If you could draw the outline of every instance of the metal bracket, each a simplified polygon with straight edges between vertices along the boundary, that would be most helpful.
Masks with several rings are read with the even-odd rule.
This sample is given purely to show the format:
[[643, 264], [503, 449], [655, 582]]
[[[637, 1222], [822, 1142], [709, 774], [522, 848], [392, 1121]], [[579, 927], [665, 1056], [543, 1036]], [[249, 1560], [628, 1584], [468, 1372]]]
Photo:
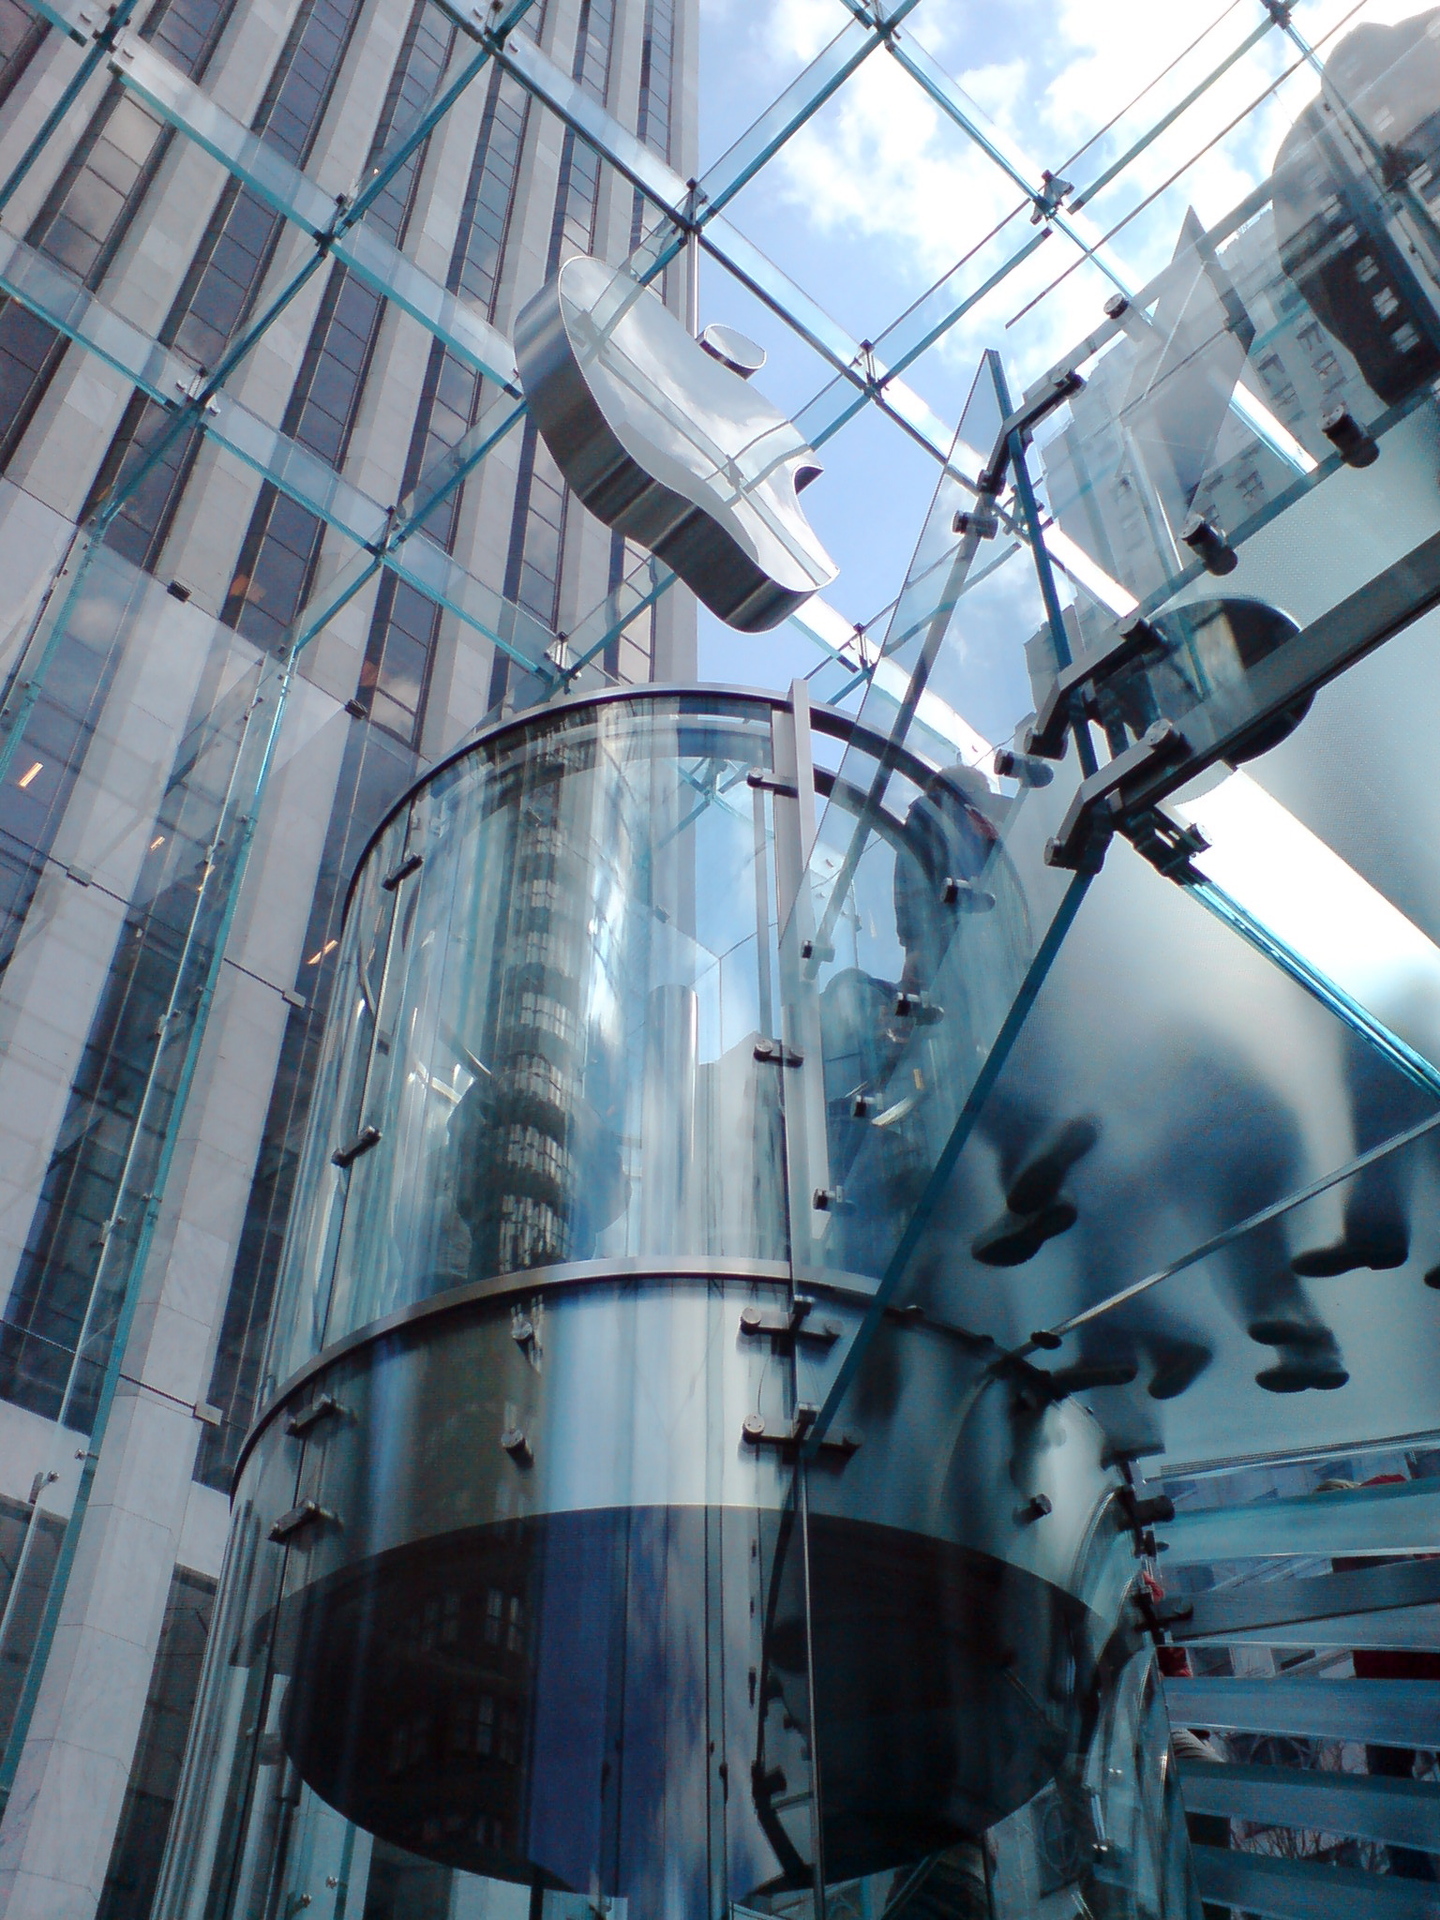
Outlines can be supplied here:
[[1096, 688], [1149, 653], [1162, 658], [1166, 649], [1162, 635], [1144, 618], [1137, 613], [1118, 625], [1114, 640], [1081, 656], [1058, 674], [1024, 740], [1024, 753], [1059, 760], [1065, 756], [1069, 726], [1093, 705]]
[[1183, 885], [1199, 884], [1205, 876], [1193, 863], [1193, 857], [1207, 850], [1210, 844], [1202, 832], [1194, 826], [1183, 826], [1157, 810], [1151, 809], [1120, 829], [1135, 850], [1163, 875]]
[[979, 477], [979, 492], [992, 498], [999, 496], [1011, 455], [1012, 438], [1018, 435], [1022, 442], [1027, 441], [1039, 423], [1086, 384], [1079, 373], [1071, 369], [1057, 374], [1031, 397], [1025, 400], [1002, 422], [986, 467]]
[[[794, 1458], [818, 1415], [817, 1407], [801, 1404], [790, 1427], [776, 1429], [768, 1427], [762, 1415], [754, 1414], [746, 1417], [742, 1429], [742, 1443], [758, 1450], [763, 1447], [775, 1448], [787, 1459]], [[852, 1431], [846, 1431], [834, 1436], [827, 1435], [819, 1441], [817, 1451], [822, 1458], [829, 1458], [844, 1464], [862, 1445], [862, 1435]]]
[[321, 1395], [304, 1408], [293, 1414], [287, 1419], [285, 1429], [288, 1434], [295, 1437], [304, 1437], [326, 1417], [341, 1411], [338, 1403], [329, 1393]]
[[753, 1049], [754, 1058], [760, 1062], [778, 1064], [790, 1068], [797, 1068], [803, 1065], [805, 1055], [797, 1050], [787, 1047], [779, 1039], [764, 1038], [756, 1042]]
[[813, 1324], [808, 1320], [816, 1304], [810, 1297], [797, 1295], [793, 1300], [788, 1317], [766, 1315], [758, 1308], [747, 1306], [740, 1315], [740, 1331], [743, 1336], [760, 1337], [769, 1336], [778, 1343], [793, 1344], [796, 1339], [805, 1340], [829, 1347], [840, 1337], [841, 1330], [838, 1324], [828, 1320]]
[[382, 889], [394, 893], [405, 880], [420, 869], [423, 864], [423, 855], [417, 852], [404, 859], [381, 883]]
[[956, 908], [961, 911], [975, 913], [992, 911], [995, 904], [995, 896], [968, 879], [946, 876], [941, 889], [941, 900], [944, 905]]
[[218, 401], [213, 394], [206, 395], [206, 376], [203, 370], [198, 370], [187, 379], [176, 379], [175, 386], [185, 402], [192, 405], [199, 403], [207, 415], [218, 416], [220, 409]]
[[1037, 1412], [1074, 1394], [1099, 1388], [1129, 1385], [1136, 1378], [1137, 1368], [1132, 1362], [1084, 1364], [1049, 1371], [1020, 1361], [1010, 1363], [1003, 1369], [1014, 1376], [1017, 1389], [1017, 1399], [1023, 1408]]
[[338, 1526], [340, 1522], [337, 1515], [325, 1509], [312, 1499], [305, 1499], [277, 1519], [269, 1529], [268, 1538], [272, 1542], [285, 1543], [308, 1527], [329, 1523]]
[[993, 539], [999, 534], [1000, 522], [998, 514], [992, 510], [978, 509], [955, 512], [952, 523], [952, 531], [961, 535], [972, 534], [979, 540]]
[[1188, 1618], [1192, 1609], [1187, 1601], [1176, 1599], [1156, 1601], [1143, 1584], [1138, 1584], [1129, 1596], [1135, 1623], [1141, 1632], [1150, 1636], [1156, 1646], [1165, 1645], [1165, 1636], [1172, 1625]]
[[1118, 1491], [1117, 1497], [1132, 1527], [1143, 1530], [1175, 1519], [1176, 1511], [1173, 1499], [1164, 1494], [1143, 1498], [1137, 1497], [1132, 1488], [1126, 1485]]
[[1184, 734], [1169, 719], [1156, 720], [1141, 739], [1084, 781], [1074, 796], [1058, 833], [1046, 844], [1045, 859], [1050, 866], [1077, 871], [1098, 872], [1106, 848], [1126, 808], [1126, 786], [1133, 781], [1139, 783], [1162, 763], [1183, 759], [1190, 749]]
[[381, 1130], [372, 1125], [367, 1125], [349, 1144], [334, 1151], [331, 1157], [333, 1165], [343, 1170], [348, 1169], [356, 1160], [379, 1144], [382, 1138]]
[[799, 799], [799, 789], [796, 783], [787, 781], [757, 769], [751, 769], [746, 776], [747, 785], [753, 790], [769, 792], [777, 796]]

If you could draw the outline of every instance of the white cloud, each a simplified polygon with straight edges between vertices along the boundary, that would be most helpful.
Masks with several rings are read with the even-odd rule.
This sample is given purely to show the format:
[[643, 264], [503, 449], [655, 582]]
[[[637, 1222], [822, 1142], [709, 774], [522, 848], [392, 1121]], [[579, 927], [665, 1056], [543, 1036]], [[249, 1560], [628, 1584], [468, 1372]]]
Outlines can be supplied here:
[[[1255, 0], [1212, 0], [1204, 13], [1141, 0], [1056, 0], [1043, 32], [1035, 31], [1036, 8], [977, 8], [960, 0], [924, 0], [901, 27], [947, 68], [998, 142], [1085, 185], [1253, 30], [1260, 12]], [[872, 315], [876, 332], [924, 285], [938, 278], [1019, 200], [1017, 187], [961, 133], [893, 60], [877, 52], [771, 164], [765, 182], [786, 213], [816, 233], [875, 249], [874, 291], [893, 308]], [[1216, 220], [1265, 174], [1292, 119], [1316, 89], [1313, 75], [1303, 68], [1226, 132], [1297, 54], [1278, 31], [1271, 31], [1086, 209], [1097, 231], [1106, 231], [1183, 167], [1181, 178], [1112, 241], [1115, 256], [1136, 278], [1148, 278], [1167, 260], [1186, 205], [1194, 204], [1206, 222]], [[972, 361], [980, 345], [1002, 342], [1023, 377], [1087, 329], [1107, 288], [1095, 271], [1083, 267], [1025, 328], [1007, 333], [1004, 322], [1077, 257], [1070, 243], [1057, 235], [958, 328], [945, 349], [954, 359]], [[846, 21], [838, 0], [777, 0], [760, 14], [743, 0], [705, 0], [712, 19], [723, 19], [738, 56], [784, 83], [827, 44]], [[1316, 42], [1348, 13], [1354, 0], [1315, 0], [1296, 8], [1296, 24]], [[1032, 231], [1024, 214], [968, 270], [977, 284]], [[1359, 18], [1390, 19], [1413, 13], [1417, 0], [1369, 0]], [[1144, 96], [1103, 139], [1069, 165], [1076, 148], [1143, 92]], [[1208, 22], [1214, 30], [1170, 74], [1163, 73]]]

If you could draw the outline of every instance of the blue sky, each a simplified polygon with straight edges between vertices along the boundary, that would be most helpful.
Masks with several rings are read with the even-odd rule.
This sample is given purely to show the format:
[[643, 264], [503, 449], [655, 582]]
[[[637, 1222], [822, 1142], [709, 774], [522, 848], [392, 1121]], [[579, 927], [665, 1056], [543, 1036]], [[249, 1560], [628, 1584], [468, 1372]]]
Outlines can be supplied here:
[[[876, 52], [729, 209], [736, 224], [858, 338], [873, 338], [1009, 214], [1015, 217], [964, 269], [974, 286], [1034, 232], [1015, 186], [884, 51]], [[1265, 21], [1261, 0], [1208, 0], [1193, 9], [1143, 0], [1011, 0], [1004, 6], [922, 0], [903, 27], [961, 86], [1000, 145], [1085, 187]], [[1093, 226], [1131, 277], [1146, 280], [1168, 260], [1187, 206], [1211, 225], [1268, 172], [1281, 139], [1317, 86], [1292, 44], [1272, 28], [1084, 210]], [[822, 456], [826, 472], [805, 497], [812, 520], [841, 570], [826, 599], [850, 620], [869, 621], [898, 590], [936, 479], [933, 461], [872, 410], [829, 441]], [[1095, 324], [1111, 283], [1083, 261], [1022, 319], [1015, 316], [1080, 257], [1071, 243], [1056, 233], [916, 365], [908, 379], [944, 420], [958, 420], [982, 348], [999, 347], [1017, 390]], [[701, 163], [711, 164], [848, 21], [841, 0], [701, 0]], [[825, 383], [829, 369], [787, 328], [708, 259], [701, 274], [701, 318], [740, 326], [771, 354], [757, 384], [793, 413]], [[798, 636], [738, 636], [703, 620], [701, 668], [706, 676], [778, 685], [814, 666], [815, 654]], [[1360, 21], [1404, 18], [1418, 10], [1411, 0], [1300, 0], [1293, 21], [1313, 46]]]

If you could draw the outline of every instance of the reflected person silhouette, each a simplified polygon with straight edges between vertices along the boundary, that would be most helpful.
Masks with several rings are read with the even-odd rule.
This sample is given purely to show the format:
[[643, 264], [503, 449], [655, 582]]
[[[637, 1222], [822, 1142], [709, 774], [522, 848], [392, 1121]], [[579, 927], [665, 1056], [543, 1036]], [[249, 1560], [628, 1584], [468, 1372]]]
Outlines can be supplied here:
[[[1361, 1269], [1380, 1271], [1403, 1267], [1410, 1252], [1409, 1192], [1417, 1163], [1413, 1154], [1387, 1156], [1362, 1171], [1346, 1186], [1340, 1238], [1328, 1245], [1310, 1245], [1298, 1251], [1291, 1262], [1294, 1273], [1307, 1278], [1333, 1277]], [[1357, 1153], [1418, 1124], [1435, 1113], [1435, 1099], [1410, 1082], [1360, 1036], [1346, 1032], [1344, 1067]]]
[[[955, 940], [959, 913], [1015, 911], [1008, 893], [1020, 891], [1011, 870], [995, 856], [999, 836], [991, 816], [1003, 803], [975, 768], [951, 768], [913, 801], [904, 823], [909, 858], [897, 858], [894, 877], [895, 928], [906, 953], [900, 992], [923, 1003], [940, 974]], [[1074, 1202], [1062, 1189], [1069, 1170], [1092, 1150], [1100, 1134], [1093, 1118], [1081, 1117], [1059, 1122], [1020, 1099], [1003, 1095], [988, 1101], [978, 1125], [996, 1151], [1007, 1211], [974, 1242], [973, 1254], [986, 1265], [1009, 1266], [1026, 1263], [1050, 1239], [1069, 1230], [1077, 1219]]]
[[[1246, 1062], [1208, 1035], [1203, 1047], [1176, 1049], [1157, 1057], [1129, 1092], [1126, 1128], [1114, 1127], [1115, 1138], [1140, 1139], [1139, 1151], [1096, 1154], [1085, 1170], [1075, 1252], [1082, 1302], [1106, 1297], [1163, 1261], [1281, 1200], [1302, 1183], [1300, 1133], [1291, 1106]], [[1292, 1270], [1282, 1221], [1275, 1218], [1216, 1253], [1207, 1264], [1222, 1301], [1257, 1345], [1274, 1347], [1274, 1359], [1254, 1376], [1263, 1391], [1338, 1390], [1349, 1379], [1336, 1338]], [[1172, 1284], [1140, 1294], [1081, 1329], [1081, 1364], [1129, 1359], [1148, 1363], [1147, 1393], [1155, 1400], [1173, 1399], [1199, 1379], [1213, 1355], [1201, 1321], [1178, 1303], [1199, 1300], [1191, 1277], [1182, 1293]], [[1024, 1096], [1004, 1087], [986, 1129], [991, 1134], [1014, 1125], [1023, 1134]]]
[[[847, 1264], [863, 1269], [883, 1261], [889, 1226], [917, 1203], [934, 1160], [924, 1107], [935, 1084], [962, 1081], [1012, 992], [1010, 952], [1027, 950], [1025, 897], [1001, 845], [1000, 826], [1007, 803], [976, 769], [958, 765], [927, 775], [901, 820], [881, 812], [873, 830], [894, 856], [891, 884], [894, 935], [904, 955], [899, 980], [882, 979], [860, 967], [843, 968], [830, 978], [819, 998], [832, 1183], [848, 1191], [845, 1220], [837, 1222]], [[986, 927], [982, 954], [962, 938], [964, 927]]]
[[[1148, 1169], [1152, 1195], [1184, 1210], [1198, 1240], [1280, 1201], [1303, 1183], [1300, 1135], [1293, 1109], [1248, 1065], [1209, 1036], [1204, 1047], [1170, 1058], [1163, 1083], [1169, 1094], [1169, 1125], [1158, 1138]], [[1218, 1284], [1252, 1341], [1275, 1348], [1275, 1361], [1254, 1376], [1262, 1389], [1275, 1393], [1339, 1389], [1348, 1379], [1336, 1338], [1292, 1272], [1282, 1221], [1272, 1218], [1212, 1257]]]

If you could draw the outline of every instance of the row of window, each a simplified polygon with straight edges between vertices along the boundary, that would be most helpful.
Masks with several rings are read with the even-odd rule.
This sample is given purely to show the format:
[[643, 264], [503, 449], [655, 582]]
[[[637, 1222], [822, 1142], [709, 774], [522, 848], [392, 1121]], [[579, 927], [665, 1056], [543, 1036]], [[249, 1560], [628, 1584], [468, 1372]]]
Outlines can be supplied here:
[[[225, 788], [209, 792], [203, 758], [174, 780], [71, 1088], [64, 1121], [50, 1160], [0, 1332], [0, 1396], [88, 1431], [112, 1329], [112, 1304], [92, 1299], [154, 1040], [186, 946], [198, 872], [213, 834]], [[66, 632], [27, 732], [21, 767], [0, 796], [0, 846], [9, 854], [12, 927], [0, 941], [0, 957], [12, 946], [132, 626], [133, 609], [103, 645], [88, 644], [80, 633]], [[297, 113], [319, 125], [321, 78], [333, 79], [360, 0], [305, 0], [255, 122], [266, 127], [284, 109], [285, 138], [295, 143]], [[229, 281], [216, 264], [256, 258], [258, 201], [233, 193], [223, 199], [186, 282], [189, 289]], [[155, 38], [182, 57], [213, 40], [218, 15], [196, 12], [214, 0], [174, 0], [155, 20]], [[189, 459], [183, 443], [129, 503], [128, 534], [172, 508], [180, 475], [173, 456]], [[225, 758], [224, 719], [209, 715], [203, 732]], [[16, 841], [29, 852], [20, 877], [13, 872]], [[172, 333], [187, 312], [185, 292], [172, 310]], [[121, 457], [136, 456], [121, 429]], [[168, 418], [161, 408], [148, 408], [157, 425]], [[76, 1350], [83, 1329], [87, 1350]]]
[[12, 92], [46, 36], [50, 23], [17, 0], [0, 0], [0, 104]]
[[215, 1581], [177, 1567], [172, 1578], [135, 1755], [95, 1920], [148, 1920], [158, 1881], [164, 1845], [177, 1794], [187, 1734], [195, 1702], [213, 1612]]
[[[289, 1017], [234, 1268], [209, 1393], [227, 1419], [203, 1437], [195, 1477], [222, 1490], [228, 1488], [236, 1451], [253, 1415], [261, 1354], [324, 1026], [334, 983], [334, 954], [345, 883], [372, 826], [418, 770], [415, 755], [439, 623], [439, 608], [387, 569], [381, 580], [356, 697], [374, 724], [353, 728], [333, 807], [306, 936], [301, 984], [308, 1004]], [[500, 282], [528, 113], [528, 98], [515, 83], [497, 73], [490, 82], [447, 277], [451, 292], [467, 285], [491, 316]], [[401, 497], [468, 431], [479, 411], [481, 378], [436, 341], [432, 347], [402, 479]], [[454, 542], [461, 508], [458, 488], [425, 522], [426, 532], [448, 549]], [[525, 20], [538, 33], [543, 10], [535, 6]], [[247, 622], [256, 602], [247, 595]]]
[[[43, 255], [76, 274], [87, 287], [97, 287], [120, 246], [172, 136], [163, 122], [126, 92], [118, 80], [111, 83], [25, 238]], [[15, 302], [8, 302], [0, 312], [0, 464], [8, 463], [41, 402], [68, 344], [66, 336]], [[234, 0], [160, 0], [141, 33], [192, 79], [202, 76], [228, 18]], [[15, 37], [17, 9], [7, 0], [8, 11], [0, 17], [0, 40]], [[0, 95], [14, 78], [12, 60], [0, 80]]]
[[[196, 1013], [193, 999], [174, 1025], [165, 1019], [182, 965], [203, 971], [220, 928], [213, 916], [202, 933], [193, 925], [197, 890], [210, 864], [227, 801], [237, 745], [254, 688], [252, 677], [219, 698], [214, 677], [225, 665], [217, 652], [194, 703], [196, 722], [179, 755], [158, 812], [104, 987], [82, 1049], [0, 1328], [0, 1396], [84, 1432], [89, 1432], [123, 1294], [126, 1258], [105, 1259], [107, 1244], [133, 1245], [141, 1216], [120, 1199], [137, 1166], [151, 1165], [183, 1070], [185, 1022]], [[155, 585], [138, 577], [100, 661], [87, 658], [86, 687], [101, 686], [125, 648], [145, 645]], [[156, 1038], [162, 1032], [171, 1040], [157, 1062]], [[142, 1108], [148, 1132], [136, 1137]]]
[[[136, 1064], [167, 992], [197, 870], [188, 853], [206, 846], [215, 796], [181, 789], [184, 818], [163, 818], [151, 857], [169, 870], [130, 916], [63, 1126], [13, 1302], [23, 1325], [6, 1330], [0, 1393], [53, 1415], [91, 1290], [138, 1088]], [[232, 1415], [208, 1442], [196, 1475], [213, 1483], [228, 1479], [227, 1441], [249, 1425], [258, 1356], [328, 996], [324, 982], [345, 877], [373, 819], [414, 773], [414, 755], [358, 724], [342, 778], [306, 946], [317, 966], [310, 1006], [289, 1023], [210, 1394]], [[208, 1614], [208, 1584], [177, 1571], [104, 1901], [105, 1920], [141, 1915], [149, 1906]], [[165, 131], [118, 88], [103, 101], [45, 211], [37, 243], [97, 284], [120, 246], [164, 151]], [[252, 308], [282, 224], [256, 198], [232, 185], [223, 196], [165, 327], [166, 338], [211, 366]], [[374, 338], [359, 288], [335, 272], [292, 398], [291, 431], [336, 465], [343, 460]], [[455, 286], [491, 312], [502, 266], [529, 103], [512, 83], [496, 80], [467, 196]], [[299, 162], [313, 142], [359, 9], [347, 0], [306, 0], [253, 125]], [[436, 609], [388, 575], [373, 625], [362, 688], [377, 721], [414, 741], [435, 637]], [[57, 659], [43, 724], [70, 725], [70, 748], [57, 738], [18, 834], [0, 838], [0, 866], [12, 841], [19, 854], [45, 840], [67, 797], [57, 769], [79, 763], [114, 661]], [[542, 448], [530, 448], [520, 564], [525, 602], [553, 625], [564, 530], [565, 490]], [[466, 431], [478, 412], [480, 383], [437, 347], [411, 444], [407, 483]], [[116, 525], [115, 545], [152, 566], [172, 523], [196, 448], [175, 447]], [[227, 0], [168, 0], [147, 28], [177, 65], [198, 76], [222, 32]], [[0, 446], [7, 458], [52, 374], [51, 341], [18, 341], [13, 379], [0, 358]], [[599, 165], [571, 143], [556, 203], [562, 242], [593, 245]], [[135, 465], [166, 416], [136, 398], [117, 436], [90, 503]], [[433, 8], [422, 8], [391, 120], [405, 125], [424, 94], [441, 26]], [[47, 32], [13, 0], [0, 0], [0, 95], [13, 82]], [[590, 0], [576, 78], [604, 99], [614, 0]], [[277, 555], [299, 580], [305, 530], [268, 507], [250, 578], [262, 576], [261, 546], [274, 532]], [[483, 1695], [456, 1709], [470, 1752], [515, 1736]], [[493, 1592], [480, 1630], [488, 1644], [521, 1650], [519, 1603]], [[419, 157], [370, 216], [383, 224], [412, 190]], [[456, 497], [437, 512], [436, 536], [453, 540], [460, 504]], [[237, 621], [268, 601], [237, 580]], [[420, 1632], [454, 1630], [443, 1606]], [[17, 920], [29, 902], [22, 883], [13, 902]], [[0, 309], [0, 356], [11, 311]]]
[[[502, 276], [529, 110], [529, 96], [510, 78], [497, 72], [492, 80], [469, 177], [460, 226], [447, 279], [447, 289], [467, 297], [493, 320]], [[439, 634], [440, 608], [412, 587], [387, 573], [377, 597], [357, 696], [375, 721], [418, 743], [431, 665]], [[482, 377], [437, 341], [433, 343], [407, 457], [401, 496], [411, 493], [423, 475], [464, 437], [479, 416], [483, 394]], [[454, 547], [464, 489], [456, 488], [425, 522], [426, 531], [449, 551]]]
[[[233, 178], [224, 189], [161, 332], [162, 342], [178, 347], [204, 368], [214, 367], [252, 310], [285, 219]], [[303, 165], [313, 144], [360, 11], [360, 0], [304, 0], [251, 127], [296, 165]], [[107, 531], [107, 542], [140, 566], [155, 567], [202, 440], [197, 430], [172, 439], [155, 462], [144, 484], [128, 498]], [[86, 512], [94, 512], [114, 488], [130, 480], [163, 440], [172, 419], [167, 410], [136, 392], [102, 464]]]
[[[188, 879], [177, 874], [167, 900], [137, 911], [92, 1030], [37, 1210], [0, 1341], [0, 1394], [55, 1416], [64, 1397], [113, 1199], [132, 1102], [130, 1066], [154, 1009], [163, 1007], [175, 964]], [[97, 659], [58, 660], [32, 728], [34, 740], [53, 722], [67, 736], [42, 755], [34, 783], [6, 788], [0, 810], [0, 878], [8, 878], [13, 931], [25, 910], [114, 665], [113, 646]], [[487, 289], [492, 306], [500, 276], [528, 105], [515, 83], [495, 77], [465, 201], [469, 213], [452, 259], [451, 284]], [[437, 609], [389, 576], [376, 608], [361, 686], [374, 718], [414, 744], [436, 637]], [[527, 436], [515, 522], [524, 530], [512, 554], [511, 596], [553, 626], [564, 537], [565, 488], [534, 432]], [[334, 77], [353, 16], [344, 0], [314, 0], [299, 16], [256, 123], [265, 126], [284, 108], [287, 141], [303, 146], [323, 109], [322, 76]], [[337, 275], [297, 389], [292, 428], [345, 438], [351, 402], [329, 376], [365, 358], [365, 341], [344, 298], [353, 284]], [[479, 380], [437, 347], [413, 438], [407, 483], [466, 432], [479, 406]], [[263, 251], [253, 214], [269, 215], [247, 194], [223, 202], [186, 285], [218, 285], [224, 262], [241, 254], [251, 263], [232, 300], [252, 297]], [[317, 528], [279, 495], [262, 502], [262, 542], [279, 591], [291, 598], [301, 592]], [[246, 1277], [241, 1353], [224, 1356], [233, 1397], [268, 1302], [278, 1232], [266, 1231], [256, 1269]], [[442, 64], [434, 26], [420, 24], [410, 43], [404, 84], [423, 97]], [[175, 0], [175, 48], [203, 45], [202, 0]], [[132, 528], [168, 489], [173, 504], [175, 471], [161, 468], [133, 502]], [[231, 600], [236, 618], [268, 603], [251, 595], [244, 565]], [[452, 541], [460, 503], [455, 497], [437, 512], [437, 535]], [[608, 65], [587, 41], [576, 60], [593, 81]], [[614, 13], [608, 0], [586, 13], [591, 27], [608, 35]], [[86, 1425], [90, 1392], [83, 1389], [66, 1416]], [[265, 1214], [289, 1197], [286, 1191], [259, 1196]], [[103, 1339], [83, 1372], [99, 1371]], [[190, 314], [183, 298], [176, 303], [177, 328]], [[398, 202], [392, 216], [400, 232], [404, 218]], [[285, 1131], [301, 1116], [289, 1110]]]
[[[531, 422], [526, 425], [521, 452], [503, 594], [550, 629], [558, 628], [569, 491], [552, 457]], [[547, 262], [547, 275], [553, 275], [565, 259], [594, 250], [599, 201], [600, 161], [594, 150], [568, 129], [564, 138]], [[603, 105], [607, 100], [615, 21], [615, 0], [582, 0], [571, 78]], [[504, 698], [509, 663], [497, 653], [489, 696], [492, 708]]]
[[[358, 413], [384, 310], [384, 297], [337, 265], [332, 270], [282, 425], [284, 432], [337, 469], [342, 467]], [[267, 483], [261, 490], [220, 617], [262, 646], [280, 644], [308, 598], [324, 534], [324, 521]], [[455, 31], [433, 0], [419, 0], [393, 74], [367, 164], [367, 176], [374, 176], [400, 133], [435, 93], [450, 56]], [[423, 148], [417, 148], [378, 198], [370, 215], [397, 246], [404, 239], [423, 160]]]
[[477, 1697], [459, 1696], [450, 1702], [443, 1733], [429, 1713], [419, 1713], [391, 1728], [386, 1757], [386, 1772], [392, 1780], [411, 1770], [430, 1771], [435, 1765], [462, 1756], [497, 1759], [511, 1767], [519, 1762], [520, 1722], [517, 1704], [510, 1699], [497, 1702], [493, 1695], [484, 1694]]
[[255, 1415], [265, 1335], [336, 971], [339, 931], [347, 882], [371, 833], [420, 770], [416, 754], [389, 733], [358, 720], [351, 725], [339, 774], [304, 941], [298, 986], [307, 1003], [287, 1019], [226, 1300], [207, 1398], [225, 1414], [221, 1426], [203, 1429], [194, 1477], [215, 1490], [228, 1493], [241, 1442]]
[[[418, 1651], [429, 1652], [461, 1644], [465, 1616], [464, 1595], [457, 1589], [449, 1589], [425, 1600], [418, 1616], [411, 1626], [411, 1636]], [[480, 1623], [481, 1639], [485, 1645], [502, 1648], [511, 1654], [523, 1651], [523, 1603], [521, 1597], [492, 1586], [487, 1588]]]

